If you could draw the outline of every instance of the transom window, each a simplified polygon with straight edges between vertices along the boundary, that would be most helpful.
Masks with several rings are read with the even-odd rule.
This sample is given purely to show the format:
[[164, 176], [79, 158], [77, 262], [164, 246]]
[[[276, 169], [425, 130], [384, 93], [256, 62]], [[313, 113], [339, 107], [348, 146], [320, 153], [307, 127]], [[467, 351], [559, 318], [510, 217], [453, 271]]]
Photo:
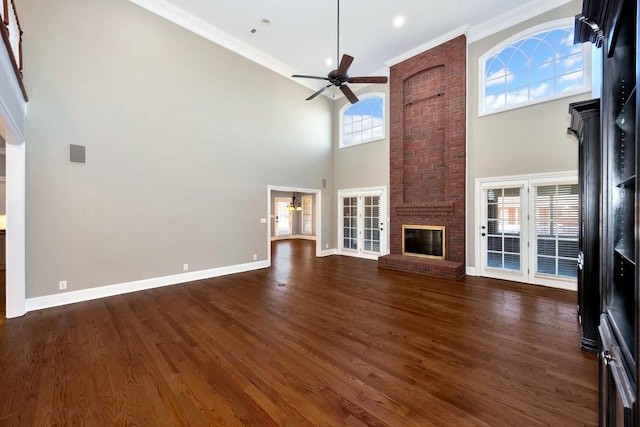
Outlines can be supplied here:
[[340, 110], [340, 148], [342, 148], [378, 140], [385, 138], [384, 98], [384, 94], [380, 93], [369, 93], [360, 96], [360, 100], [354, 104], [348, 104]]
[[556, 21], [532, 28], [506, 40], [483, 55], [479, 61], [479, 115], [489, 114], [577, 94], [590, 90], [588, 75], [588, 48], [582, 45], [574, 45], [574, 28], [573, 19]]

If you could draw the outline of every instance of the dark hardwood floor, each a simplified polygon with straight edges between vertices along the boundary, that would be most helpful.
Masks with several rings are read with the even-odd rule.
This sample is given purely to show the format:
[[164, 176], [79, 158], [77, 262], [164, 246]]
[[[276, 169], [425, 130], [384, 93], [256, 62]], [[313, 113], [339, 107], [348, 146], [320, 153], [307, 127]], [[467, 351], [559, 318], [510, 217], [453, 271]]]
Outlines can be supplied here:
[[206, 425], [455, 426], [580, 426], [597, 424], [597, 361], [594, 355], [580, 352], [575, 293], [474, 277], [455, 282], [378, 269], [376, 262], [338, 256], [314, 258], [315, 242], [297, 240], [275, 242], [272, 268], [33, 312], [0, 325], [0, 425], [90, 425], [193, 426]]

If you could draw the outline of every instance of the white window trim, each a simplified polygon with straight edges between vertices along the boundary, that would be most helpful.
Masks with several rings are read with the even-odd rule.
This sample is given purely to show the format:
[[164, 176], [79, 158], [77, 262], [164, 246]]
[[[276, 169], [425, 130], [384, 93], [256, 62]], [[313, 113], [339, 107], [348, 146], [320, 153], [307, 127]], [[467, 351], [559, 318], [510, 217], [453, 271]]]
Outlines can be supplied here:
[[[313, 221], [313, 195], [302, 195], [302, 206], [303, 210], [302, 211], [301, 230], [301, 234], [307, 236], [314, 236]], [[305, 234], [304, 225], [304, 218], [305, 214], [310, 216], [311, 231]], [[305, 201], [309, 201], [310, 210], [307, 214], [305, 211]]]
[[478, 59], [478, 92], [477, 96], [478, 108], [478, 117], [480, 117], [517, 109], [547, 102], [589, 92], [591, 91], [591, 43], [582, 43], [584, 59], [584, 78], [585, 84], [584, 88], [574, 90], [555, 94], [548, 97], [531, 100], [514, 105], [488, 111], [485, 111], [485, 67], [486, 61], [496, 53], [515, 42], [520, 40], [542, 32], [573, 26], [575, 18], [571, 17], [551, 21], [531, 27], [516, 34], [504, 40], [487, 51]]
[[341, 107], [338, 114], [339, 116], [339, 147], [340, 149], [353, 147], [364, 144], [377, 141], [384, 140], [386, 137], [387, 128], [386, 123], [387, 119], [386, 100], [385, 92], [369, 92], [358, 96], [361, 101], [370, 98], [382, 98], [382, 109], [383, 113], [382, 122], [383, 135], [381, 137], [377, 137], [367, 140], [347, 145], [344, 145], [343, 140], [343, 115], [344, 111], [351, 107], [354, 104], [348, 103]]

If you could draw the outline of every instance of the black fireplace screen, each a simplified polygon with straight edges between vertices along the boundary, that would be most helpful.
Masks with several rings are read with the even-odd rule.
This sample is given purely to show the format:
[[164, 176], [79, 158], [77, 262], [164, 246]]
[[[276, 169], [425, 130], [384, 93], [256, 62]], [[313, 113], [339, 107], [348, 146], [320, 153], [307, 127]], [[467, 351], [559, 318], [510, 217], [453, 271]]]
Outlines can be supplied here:
[[403, 225], [403, 255], [408, 255], [439, 259], [445, 259], [445, 228], [440, 226], [427, 226]]

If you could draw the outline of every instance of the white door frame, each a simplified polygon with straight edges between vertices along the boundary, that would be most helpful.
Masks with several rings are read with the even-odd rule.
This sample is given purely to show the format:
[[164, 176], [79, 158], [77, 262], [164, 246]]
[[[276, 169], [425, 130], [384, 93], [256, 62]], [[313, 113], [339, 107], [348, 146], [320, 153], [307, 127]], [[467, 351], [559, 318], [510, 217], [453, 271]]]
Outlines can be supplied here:
[[25, 142], [22, 133], [18, 130], [16, 125], [10, 118], [10, 114], [0, 97], [0, 130], [3, 134], [6, 142], [5, 154], [6, 158], [6, 213], [7, 217], [6, 250], [6, 318], [22, 317], [26, 312], [25, 253]]
[[272, 204], [273, 197], [272, 192], [276, 191], [281, 192], [306, 193], [314, 194], [316, 202], [313, 207], [313, 214], [315, 222], [316, 244], [316, 256], [318, 257], [322, 256], [322, 240], [321, 236], [322, 232], [321, 219], [321, 196], [322, 190], [318, 189], [311, 189], [294, 187], [274, 186], [269, 185], [267, 188], [267, 233], [266, 237], [267, 243], [267, 261], [269, 266], [271, 266], [272, 255], [271, 252], [271, 240], [273, 219]]
[[[477, 238], [480, 248], [479, 255], [479, 271], [481, 276], [521, 282], [528, 282], [528, 251], [523, 249], [523, 244], [529, 241], [528, 237], [529, 225], [528, 227], [527, 216], [528, 212], [527, 181], [519, 180], [512, 180], [510, 181], [504, 181], [484, 182], [480, 184], [479, 198], [481, 202], [479, 212], [480, 214]], [[487, 211], [486, 194], [489, 189], [502, 189], [505, 188], [520, 188], [521, 211], [520, 234], [519, 233], [520, 245], [520, 269], [519, 271], [487, 267], [487, 252], [486, 245], [482, 244], [488, 238], [482, 235], [489, 231], [481, 227], [486, 226]]]
[[[387, 255], [388, 251], [388, 238], [387, 240], [389, 226], [387, 218], [387, 187], [369, 187], [365, 188], [347, 189], [338, 190], [337, 195], [337, 243], [337, 254], [368, 259], [377, 260], [379, 256]], [[343, 250], [342, 245], [343, 222], [342, 201], [343, 197], [356, 196], [367, 196], [370, 195], [379, 195], [380, 199], [380, 208], [379, 217], [382, 223], [382, 228], [380, 231], [380, 251], [378, 255], [370, 252]], [[362, 240], [359, 236], [359, 243]]]

